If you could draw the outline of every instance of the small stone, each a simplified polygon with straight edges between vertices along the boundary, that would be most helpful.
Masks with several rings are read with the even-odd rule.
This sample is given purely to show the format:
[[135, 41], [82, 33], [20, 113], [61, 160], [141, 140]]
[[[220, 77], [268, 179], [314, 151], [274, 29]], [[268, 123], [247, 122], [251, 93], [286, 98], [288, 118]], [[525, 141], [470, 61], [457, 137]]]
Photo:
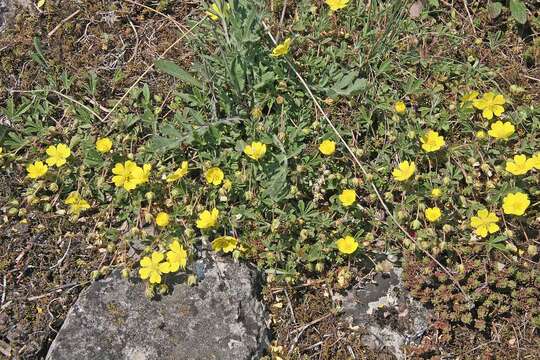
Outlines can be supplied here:
[[394, 266], [388, 273], [375, 275], [375, 283], [350, 290], [342, 301], [343, 313], [351, 327], [357, 326], [365, 328], [368, 333], [361, 338], [363, 345], [373, 350], [387, 349], [395, 355], [398, 360], [407, 358], [402, 350], [404, 346], [411, 344], [418, 344], [422, 336], [429, 328], [429, 312], [417, 301], [408, 294], [401, 279], [402, 270]]

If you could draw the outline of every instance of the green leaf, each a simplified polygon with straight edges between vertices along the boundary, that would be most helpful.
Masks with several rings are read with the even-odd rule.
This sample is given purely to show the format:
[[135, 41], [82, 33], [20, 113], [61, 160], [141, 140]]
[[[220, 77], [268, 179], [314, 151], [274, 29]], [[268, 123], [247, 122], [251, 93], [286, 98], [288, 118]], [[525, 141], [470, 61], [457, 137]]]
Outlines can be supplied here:
[[239, 57], [235, 57], [232, 62], [231, 67], [231, 72], [230, 72], [232, 79], [233, 82], [239, 91], [241, 92], [244, 90], [245, 86], [245, 72], [244, 67], [242, 61]]
[[524, 3], [520, 0], [510, 0], [510, 1], [509, 5], [512, 17], [519, 23], [524, 25], [527, 21], [528, 14], [527, 13], [527, 9]]
[[489, 16], [493, 19], [499, 16], [502, 10], [502, 4], [498, 2], [492, 2], [494, 3], [490, 3], [487, 8]]
[[41, 46], [41, 42], [39, 38], [34, 36], [33, 40], [33, 44], [35, 49], [35, 51], [31, 56], [34, 61], [46, 68], [48, 67], [48, 65], [45, 57], [42, 50]]
[[177, 78], [180, 80], [198, 88], [203, 88], [202, 84], [190, 74], [184, 70], [179, 66], [173, 62], [166, 60], [155, 60], [155, 66], [158, 70], [168, 74]]
[[355, 95], [359, 92], [366, 89], [368, 84], [366, 78], [358, 78], [360, 72], [356, 71], [352, 71], [348, 73], [340, 76], [338, 76], [338, 80], [332, 88], [328, 90], [328, 95], [332, 97], [341, 96], [348, 96]]

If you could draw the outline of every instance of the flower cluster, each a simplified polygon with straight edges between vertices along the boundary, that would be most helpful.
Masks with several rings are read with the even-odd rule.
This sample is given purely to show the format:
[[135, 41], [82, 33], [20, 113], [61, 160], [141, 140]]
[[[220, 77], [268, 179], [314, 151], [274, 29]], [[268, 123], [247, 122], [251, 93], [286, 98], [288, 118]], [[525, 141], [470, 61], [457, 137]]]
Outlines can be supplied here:
[[117, 163], [112, 170], [113, 175], [112, 180], [116, 187], [123, 187], [127, 191], [134, 190], [138, 186], [147, 182], [150, 176], [150, 173], [152, 168], [150, 164], [145, 164], [141, 167], [131, 160], [128, 160], [123, 163]]
[[142, 280], [148, 279], [151, 284], [158, 284], [162, 282], [162, 274], [173, 273], [186, 268], [188, 253], [179, 242], [178, 239], [173, 239], [172, 243], [169, 246], [169, 251], [165, 254], [162, 252], [154, 252], [149, 256], [143, 257], [140, 261], [141, 268], [139, 270], [139, 274]]

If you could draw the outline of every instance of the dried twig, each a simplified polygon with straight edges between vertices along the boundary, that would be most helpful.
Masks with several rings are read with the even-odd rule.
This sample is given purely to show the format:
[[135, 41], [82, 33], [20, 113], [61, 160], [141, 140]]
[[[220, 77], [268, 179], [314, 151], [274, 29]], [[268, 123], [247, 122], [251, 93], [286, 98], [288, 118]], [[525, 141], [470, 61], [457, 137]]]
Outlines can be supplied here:
[[80, 13], [80, 10], [78, 10], [76, 11], [61, 21], [60, 22], [54, 29], [49, 32], [47, 36], [50, 37], [64, 24]]
[[473, 31], [476, 37], [476, 31], [475, 26], [473, 22], [472, 16], [470, 12], [468, 7], [468, 3], [467, 0], [463, 0], [464, 6], [468, 15], [469, 20], [471, 24]]
[[63, 256], [59, 259], [57, 263], [49, 268], [50, 269], [52, 269], [60, 265], [62, 262], [66, 257], [70, 249], [72, 239], [70, 237], [67, 248]]
[[284, 290], [285, 294], [288, 304], [288, 308], [291, 314], [291, 317], [293, 321], [293, 323], [296, 323], [296, 320], [292, 305], [287, 291], [285, 287]]
[[133, 53], [129, 60], [127, 62], [129, 63], [136, 57], [138, 49], [139, 43], [139, 37], [136, 29], [134, 25], [130, 19], [129, 22], [129, 23], [132, 28], [133, 29], [136, 40], [135, 47], [134, 45]]
[[299, 328], [292, 331], [293, 332], [298, 332], [298, 333], [295, 337], [288, 351], [288, 354], [290, 354], [294, 348], [300, 337], [306, 329], [313, 325], [314, 325], [323, 320], [333, 315], [331, 314], [333, 313], [329, 313]]

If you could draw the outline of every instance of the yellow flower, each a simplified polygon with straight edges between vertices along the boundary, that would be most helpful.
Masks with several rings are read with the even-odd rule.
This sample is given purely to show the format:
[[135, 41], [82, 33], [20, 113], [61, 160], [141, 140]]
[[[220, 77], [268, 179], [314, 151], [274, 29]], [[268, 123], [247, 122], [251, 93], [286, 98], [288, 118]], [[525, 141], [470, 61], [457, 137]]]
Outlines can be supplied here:
[[496, 232], [500, 229], [497, 223], [499, 219], [494, 212], [490, 212], [486, 209], [482, 209], [477, 212], [477, 216], [473, 216], [471, 219], [471, 226], [475, 229], [475, 233], [481, 237], [485, 237], [489, 234], [492, 234]]
[[212, 247], [213, 251], [217, 252], [222, 251], [226, 253], [232, 252], [236, 247], [238, 242], [237, 239], [231, 236], [222, 236], [217, 238], [212, 241]]
[[149, 179], [152, 167], [150, 164], [144, 164], [142, 168], [143, 170], [142, 176], [139, 180], [139, 184], [147, 183]]
[[56, 146], [52, 145], [47, 148], [46, 152], [49, 157], [45, 160], [49, 166], [55, 166], [60, 167], [66, 163], [66, 159], [72, 154], [69, 148], [66, 144], [61, 143]]
[[168, 225], [169, 223], [170, 218], [168, 214], [164, 212], [159, 212], [156, 217], [155, 220], [156, 224], [160, 227], [164, 227]]
[[102, 153], [106, 153], [110, 151], [112, 147], [112, 142], [109, 138], [105, 137], [107, 138], [101, 138], [96, 141], [96, 150]]
[[292, 39], [288, 38], [282, 43], [277, 45], [273, 50], [271, 56], [276, 57], [280, 57], [286, 55], [289, 51]]
[[461, 101], [460, 107], [469, 109], [473, 107], [473, 102], [478, 99], [477, 98], [479, 94], [477, 91], [472, 91], [462, 96]]
[[219, 214], [219, 210], [215, 208], [211, 210], [211, 212], [207, 210], [203, 211], [200, 215], [199, 213], [199, 218], [196, 222], [196, 224], [197, 228], [201, 229], [205, 229], [214, 227], [217, 223], [218, 218]]
[[75, 191], [70, 193], [66, 199], [65, 198], [64, 204], [69, 205], [70, 205], [70, 212], [77, 215], [80, 214], [81, 211], [86, 210], [90, 208], [90, 206], [88, 202], [82, 198], [78, 192]]
[[325, 0], [326, 4], [329, 6], [331, 11], [334, 11], [345, 8], [348, 4], [350, 0]]
[[503, 199], [503, 210], [505, 214], [510, 214], [519, 216], [523, 215], [530, 204], [530, 201], [527, 194], [520, 192], [510, 193]]
[[230, 191], [230, 190], [232, 187], [232, 181], [228, 179], [225, 179], [223, 182], [223, 186], [222, 186], [225, 191]]
[[441, 216], [442, 215], [441, 210], [437, 207], [433, 207], [431, 208], [427, 208], [424, 213], [426, 218], [429, 222], [434, 222], [438, 220]]
[[528, 160], [529, 166], [538, 170], [540, 170], [540, 152], [535, 154], [529, 159]]
[[266, 144], [264, 144], [260, 142], [252, 142], [251, 145], [246, 145], [243, 150], [246, 155], [252, 159], [257, 160], [258, 160], [264, 156], [266, 152]]
[[162, 262], [164, 259], [164, 254], [159, 252], [153, 252], [151, 257], [145, 256], [140, 262], [141, 267], [139, 270], [139, 274], [142, 280], [149, 279], [150, 283], [154, 283], [158, 284], [161, 283], [161, 274], [170, 272], [170, 264], [167, 262]]
[[329, 140], [325, 140], [320, 144], [319, 149], [321, 153], [328, 156], [333, 154], [335, 151], [335, 149], [336, 145], [334, 141]]
[[506, 170], [514, 175], [522, 175], [526, 173], [533, 168], [533, 163], [528, 159], [527, 159], [526, 155], [520, 154], [522, 155], [515, 155], [513, 159], [506, 162]]
[[166, 177], [166, 182], [174, 182], [184, 177], [188, 172], [188, 161], [183, 161], [181, 165], [175, 172], [171, 174]]
[[[220, 19], [220, 18], [224, 16], [224, 14], [221, 10], [217, 3], [213, 3], [211, 6], [209, 11], [206, 11], [206, 15], [208, 15], [209, 16], [211, 20], [216, 21]], [[224, 6], [225, 11], [225, 15], [230, 8], [230, 6], [227, 2]]]
[[426, 151], [427, 152], [431, 152], [439, 150], [441, 147], [445, 145], [445, 142], [444, 137], [439, 135], [437, 131], [429, 130], [425, 135], [420, 138], [421, 144], [422, 142], [422, 149]]
[[220, 185], [224, 177], [224, 173], [223, 172], [220, 168], [216, 167], [212, 167], [206, 171], [205, 176], [206, 181], [210, 184], [217, 185], [215, 186]]
[[28, 176], [33, 179], [35, 179], [39, 178], [43, 176], [47, 173], [48, 169], [48, 166], [44, 164], [40, 161], [37, 161], [32, 164], [29, 164], [27, 167]]
[[503, 95], [498, 95], [492, 92], [487, 92], [489, 93], [484, 94], [482, 98], [473, 101], [474, 107], [482, 111], [482, 116], [490, 121], [493, 117], [493, 115], [500, 116], [505, 110], [503, 106], [501, 106], [505, 104], [505, 100]]
[[481, 130], [480, 130], [478, 131], [477, 131], [475, 135], [477, 139], [481, 139], [480, 140], [485, 138], [486, 136], [486, 135], [485, 131]]
[[431, 196], [434, 198], [439, 198], [442, 194], [442, 190], [439, 188], [433, 188], [431, 192]]
[[392, 173], [393, 177], [398, 181], [405, 181], [411, 177], [414, 173], [416, 169], [415, 162], [404, 161], [399, 164], [398, 168], [395, 168]]
[[506, 139], [510, 137], [515, 131], [515, 129], [514, 125], [509, 122], [507, 122], [503, 123], [502, 121], [498, 121], [492, 124], [491, 123], [491, 127], [488, 133], [491, 137], [493, 137], [497, 139]]
[[402, 101], [397, 101], [394, 105], [394, 110], [399, 114], [403, 114], [406, 110], [406, 106], [404, 102]]
[[185, 269], [187, 262], [187, 252], [175, 237], [169, 247], [170, 251], [167, 252], [167, 259], [170, 265], [170, 269], [169, 267], [170, 272], [177, 272], [180, 268]]
[[144, 177], [144, 172], [142, 168], [137, 165], [132, 161], [128, 160], [124, 164], [120, 163], [116, 164], [112, 171], [114, 175], [112, 179], [113, 183], [118, 187], [124, 187], [125, 190], [129, 191], [135, 189], [139, 185], [141, 181]]
[[356, 241], [352, 236], [349, 235], [336, 241], [336, 245], [338, 249], [341, 253], [347, 254], [351, 254], [355, 252], [358, 247], [358, 243]]
[[355, 190], [351, 189], [347, 189], [342, 191], [342, 192], [338, 197], [343, 206], [347, 207], [353, 204], [356, 200], [356, 194]]

